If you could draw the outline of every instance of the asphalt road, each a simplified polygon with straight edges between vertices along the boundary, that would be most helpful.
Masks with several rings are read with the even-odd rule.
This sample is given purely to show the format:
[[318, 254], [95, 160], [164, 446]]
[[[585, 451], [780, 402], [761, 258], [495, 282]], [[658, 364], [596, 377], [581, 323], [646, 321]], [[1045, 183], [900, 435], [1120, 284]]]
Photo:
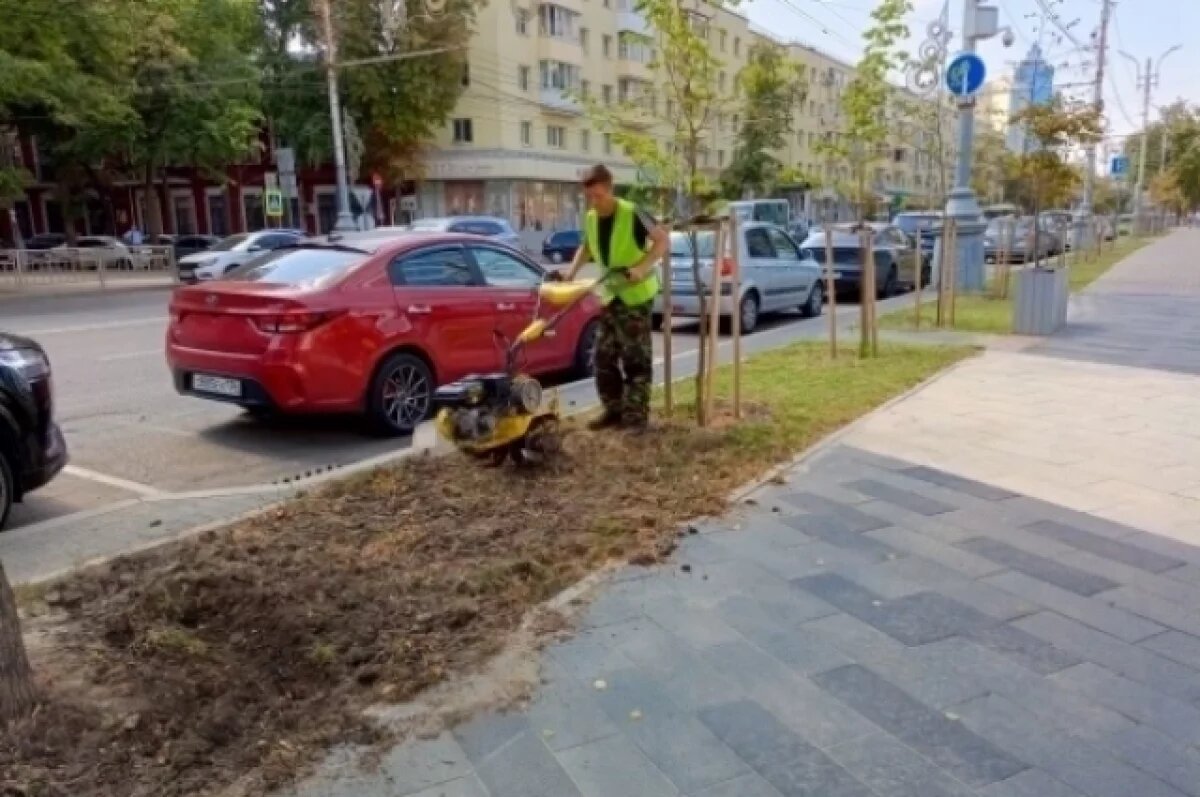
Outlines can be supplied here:
[[[350, 464], [407, 445], [407, 441], [369, 436], [357, 419], [345, 417], [306, 418], [265, 423], [253, 420], [235, 407], [176, 395], [163, 356], [169, 290], [145, 290], [121, 293], [0, 299], [0, 328], [36, 338], [47, 350], [53, 362], [58, 419], [71, 451], [71, 466], [57, 479], [16, 507], [10, 525], [17, 527], [143, 495], [251, 486], [303, 475], [320, 468]], [[819, 334], [825, 321], [802, 322], [798, 313], [764, 320], [757, 335], [788, 337]], [[696, 324], [676, 323], [674, 352], [685, 359], [697, 346]], [[663, 356], [661, 335], [655, 335], [656, 358]]]

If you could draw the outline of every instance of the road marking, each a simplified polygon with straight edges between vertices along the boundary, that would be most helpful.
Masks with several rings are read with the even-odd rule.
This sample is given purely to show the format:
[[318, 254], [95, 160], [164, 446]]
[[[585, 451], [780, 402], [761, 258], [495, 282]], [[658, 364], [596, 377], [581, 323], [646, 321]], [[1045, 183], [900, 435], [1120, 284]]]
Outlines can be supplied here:
[[21, 334], [32, 337], [56, 334], [66, 334], [132, 327], [167, 322], [167, 316], [156, 316], [122, 321], [104, 322], [94, 324], [29, 330], [23, 330]]
[[64, 472], [75, 477], [103, 484], [137, 494], [144, 497], [158, 497], [166, 494], [164, 491], [146, 484], [109, 475], [76, 466], [69, 465], [64, 468]]
[[164, 355], [164, 347], [158, 347], [153, 349], [139, 350], [104, 356], [99, 358], [99, 362], [108, 362], [127, 359], [131, 359], [153, 355]]

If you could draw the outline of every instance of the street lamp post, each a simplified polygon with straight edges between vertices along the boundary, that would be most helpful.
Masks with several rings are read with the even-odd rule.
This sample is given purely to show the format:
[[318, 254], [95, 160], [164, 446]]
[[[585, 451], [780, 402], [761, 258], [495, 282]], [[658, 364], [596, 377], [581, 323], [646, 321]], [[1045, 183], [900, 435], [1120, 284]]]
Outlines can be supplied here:
[[1160, 55], [1152, 68], [1152, 58], [1146, 58], [1144, 72], [1138, 59], [1123, 50], [1121, 55], [1133, 62], [1138, 78], [1138, 84], [1143, 90], [1143, 103], [1141, 141], [1138, 169], [1133, 198], [1134, 232], [1141, 232], [1144, 226], [1143, 217], [1143, 193], [1145, 188], [1146, 166], [1148, 148], [1149, 114], [1152, 87], [1156, 85], [1160, 76], [1163, 61], [1174, 52], [1182, 48], [1180, 44], [1169, 48]]
[[[948, 196], [945, 212], [946, 217], [956, 220], [957, 239], [958, 287], [967, 291], [983, 290], [984, 284], [984, 264], [983, 235], [986, 225], [981, 219], [981, 210], [970, 185], [974, 131], [974, 97], [966, 96], [958, 101], [958, 148], [953, 187]], [[963, 13], [963, 53], [975, 53], [977, 42], [990, 38], [1000, 32], [997, 7], [980, 5], [979, 0], [964, 0]], [[1009, 45], [1011, 36], [1006, 35], [1004, 42]]]
[[329, 98], [336, 178], [337, 217], [333, 231], [338, 232], [355, 231], [357, 227], [349, 207], [349, 189], [343, 135], [343, 131], [336, 63], [336, 46], [329, 0], [318, 0], [326, 47], [326, 73]]

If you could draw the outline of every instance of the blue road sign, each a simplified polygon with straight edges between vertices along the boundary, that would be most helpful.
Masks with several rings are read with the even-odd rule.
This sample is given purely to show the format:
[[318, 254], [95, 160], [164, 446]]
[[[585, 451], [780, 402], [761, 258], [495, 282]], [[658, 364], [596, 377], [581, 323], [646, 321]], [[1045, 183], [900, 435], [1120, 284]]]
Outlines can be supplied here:
[[1111, 158], [1110, 171], [1113, 176], [1122, 176], [1128, 174], [1129, 163], [1129, 159], [1122, 155], [1118, 155]]
[[982, 86], [985, 80], [986, 72], [984, 61], [977, 55], [973, 53], [961, 53], [953, 57], [946, 69], [946, 85], [951, 94], [961, 97], [968, 97], [974, 95]]

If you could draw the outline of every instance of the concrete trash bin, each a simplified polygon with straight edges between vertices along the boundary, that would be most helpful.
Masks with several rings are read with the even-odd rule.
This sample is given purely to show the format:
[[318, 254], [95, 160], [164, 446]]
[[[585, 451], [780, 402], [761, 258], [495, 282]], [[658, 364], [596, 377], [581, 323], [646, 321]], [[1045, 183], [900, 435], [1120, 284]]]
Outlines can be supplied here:
[[1026, 266], [1013, 271], [1014, 287], [1014, 297], [1012, 326], [1014, 334], [1031, 335], [1051, 335], [1066, 322], [1069, 293], [1069, 267], [1059, 268], [1047, 268], [1036, 266]]

